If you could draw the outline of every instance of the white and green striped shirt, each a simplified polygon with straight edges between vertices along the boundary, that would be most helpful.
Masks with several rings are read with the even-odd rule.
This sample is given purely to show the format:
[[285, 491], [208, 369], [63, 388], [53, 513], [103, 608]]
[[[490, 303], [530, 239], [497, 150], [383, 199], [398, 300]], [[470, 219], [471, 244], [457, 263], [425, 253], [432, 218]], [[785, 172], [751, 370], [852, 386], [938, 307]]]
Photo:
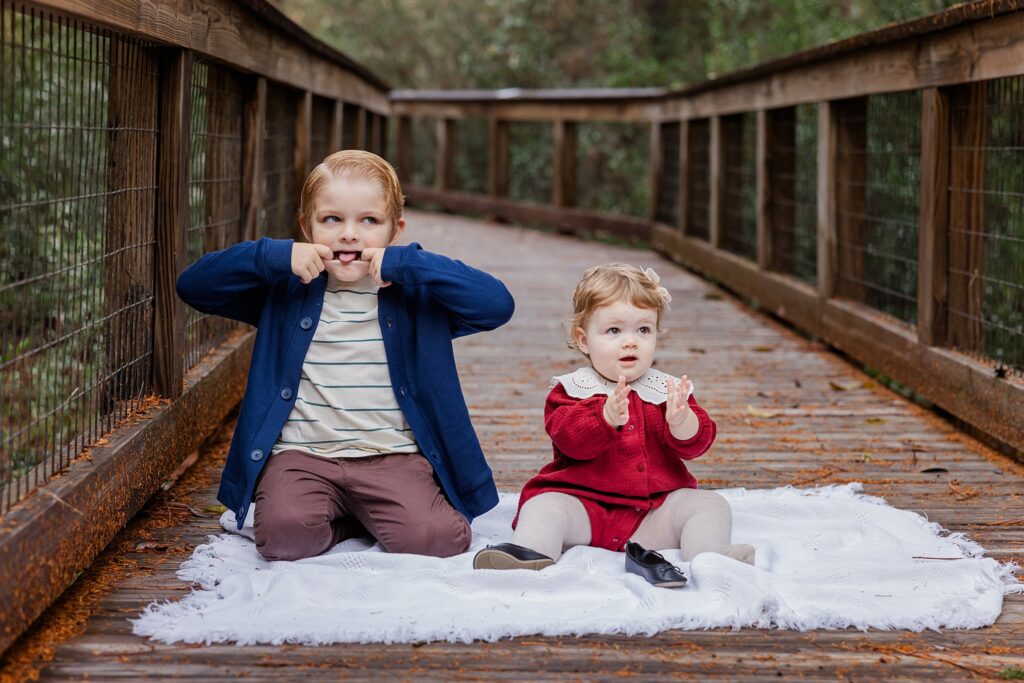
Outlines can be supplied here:
[[419, 450], [411, 430], [396, 400], [389, 373], [378, 315], [378, 287], [368, 278], [352, 283], [328, 282], [319, 323], [305, 358], [295, 404], [271, 453], [295, 449], [326, 457], [360, 457], [390, 453], [413, 453]]

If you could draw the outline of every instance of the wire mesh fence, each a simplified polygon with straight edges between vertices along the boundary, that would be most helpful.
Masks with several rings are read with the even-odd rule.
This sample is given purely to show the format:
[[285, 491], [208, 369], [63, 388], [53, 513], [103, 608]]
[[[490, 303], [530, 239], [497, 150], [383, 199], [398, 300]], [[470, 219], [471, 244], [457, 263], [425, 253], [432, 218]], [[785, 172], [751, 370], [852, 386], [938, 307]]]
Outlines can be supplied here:
[[687, 198], [685, 234], [708, 241], [710, 234], [710, 125], [708, 119], [689, 120], [687, 138]]
[[461, 119], [456, 122], [455, 160], [456, 188], [461, 191], [480, 193], [486, 193], [488, 184], [489, 134], [489, 123], [485, 118], [474, 117]]
[[278, 238], [289, 238], [297, 233], [297, 206], [299, 189], [295, 179], [294, 151], [297, 143], [295, 125], [298, 109], [298, 92], [270, 82], [267, 89], [266, 113], [264, 132], [263, 180], [262, 206], [257, 230], [263, 235]]
[[757, 134], [756, 129], [756, 114], [749, 112], [736, 115], [722, 117], [722, 134], [724, 150], [724, 160], [723, 171], [725, 176], [724, 199], [722, 206], [722, 220], [720, 240], [721, 247], [725, 250], [752, 260], [757, 258], [756, 222], [757, 218], [756, 153]]
[[0, 1], [0, 225], [0, 414], [0, 515], [71, 461], [80, 451], [142, 407], [152, 370], [153, 264], [157, 126], [157, 67], [146, 44], [23, 5]]
[[660, 124], [660, 162], [661, 174], [658, 180], [658, 191], [655, 218], [658, 222], [678, 228], [679, 218], [680, 157], [680, 135], [681, 125], [678, 121]]
[[648, 217], [650, 204], [650, 124], [610, 122], [582, 122], [577, 125], [576, 197], [578, 206], [603, 212], [634, 216]]
[[509, 150], [509, 195], [511, 199], [524, 200], [542, 203], [550, 203], [552, 199], [554, 155], [554, 137], [551, 124], [542, 122], [510, 122], [508, 126]]
[[[243, 103], [242, 85], [235, 74], [219, 66], [199, 61], [193, 65], [191, 91], [192, 102], [189, 165], [189, 198], [188, 261], [193, 262], [206, 253], [223, 249], [241, 240], [242, 233]], [[193, 308], [187, 307], [185, 368], [190, 369], [207, 353], [216, 348], [227, 335], [240, 325], [225, 318], [201, 313]]]
[[413, 117], [410, 124], [412, 141], [411, 160], [411, 179], [414, 184], [422, 186], [430, 186], [435, 183], [436, 169], [436, 152], [437, 146], [435, 129], [436, 121], [432, 118]]
[[917, 321], [918, 242], [918, 219], [920, 180], [920, 132], [921, 98], [919, 91], [870, 96], [842, 109], [839, 116], [840, 136], [848, 141], [841, 150], [837, 207], [839, 218], [839, 290], [841, 294], [911, 324]]
[[312, 103], [310, 141], [310, 154], [308, 166], [311, 169], [320, 163], [335, 150], [329, 148], [334, 102], [332, 100], [314, 95]]
[[770, 112], [769, 119], [772, 130], [771, 168], [770, 177], [772, 214], [771, 221], [774, 268], [813, 284], [817, 279], [817, 104], [797, 106]]
[[362, 139], [360, 108], [358, 105], [346, 102], [343, 106], [343, 124], [342, 145], [343, 149], [352, 149], [361, 148], [361, 137]]
[[992, 359], [1019, 375], [1024, 375], [1024, 77], [1017, 76], [966, 86], [960, 91], [967, 96], [956, 97], [951, 112], [953, 135], [950, 159], [949, 333], [950, 343], [960, 349]]

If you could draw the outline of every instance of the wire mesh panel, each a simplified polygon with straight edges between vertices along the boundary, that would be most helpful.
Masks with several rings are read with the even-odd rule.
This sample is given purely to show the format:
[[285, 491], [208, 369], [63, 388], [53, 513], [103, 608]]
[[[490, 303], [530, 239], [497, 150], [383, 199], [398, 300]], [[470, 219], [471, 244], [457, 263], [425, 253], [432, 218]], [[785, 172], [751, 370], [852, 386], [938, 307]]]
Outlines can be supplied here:
[[489, 122], [483, 118], [467, 118], [456, 121], [455, 167], [456, 175], [456, 188], [463, 191], [481, 193], [486, 193], [488, 182], [489, 139]]
[[314, 95], [312, 103], [309, 165], [310, 169], [320, 163], [330, 154], [334, 151], [329, 148], [330, 132], [334, 104], [332, 100]]
[[411, 120], [412, 139], [411, 162], [411, 177], [413, 184], [424, 186], [430, 186], [435, 183], [436, 171], [436, 120], [432, 118], [417, 118]]
[[650, 124], [607, 122], [579, 122], [577, 126], [576, 198], [578, 206], [603, 212], [648, 217], [650, 204]]
[[680, 150], [680, 133], [681, 125], [678, 121], [660, 124], [660, 162], [661, 174], [658, 180], [658, 200], [655, 216], [656, 221], [671, 226], [678, 226], [679, 218], [679, 200], [680, 168], [679, 164]]
[[687, 162], [687, 200], [685, 234], [708, 241], [710, 234], [710, 122], [706, 119], [699, 119], [688, 122]]
[[275, 84], [268, 84], [264, 138], [264, 154], [263, 163], [264, 175], [262, 205], [258, 229], [268, 236], [278, 238], [290, 238], [296, 233], [297, 219], [296, 215], [299, 189], [295, 186], [294, 151], [296, 147], [296, 121], [298, 113], [299, 94], [295, 91]]
[[722, 118], [722, 133], [724, 152], [725, 193], [722, 212], [721, 247], [725, 250], [752, 260], [757, 259], [757, 239], [756, 232], [757, 210], [756, 165], [756, 114], [750, 112]]
[[[225, 69], [212, 64], [198, 62], [193, 66], [191, 90], [192, 99], [189, 168], [189, 206], [188, 261], [193, 262], [206, 253], [223, 249], [242, 240], [242, 217], [243, 91], [239, 78]], [[218, 346], [225, 336], [240, 325], [221, 317], [202, 314], [189, 306], [186, 321], [186, 342], [185, 369], [190, 369], [207, 353]]]
[[841, 154], [837, 205], [839, 228], [839, 293], [909, 323], [915, 323], [918, 262], [918, 216], [920, 181], [920, 127], [921, 97], [918, 91], [870, 96], [840, 110], [839, 117]]
[[816, 283], [817, 260], [817, 105], [810, 104], [770, 112], [769, 117], [772, 133], [770, 183], [772, 190], [772, 240], [774, 256], [774, 268], [810, 283]]
[[961, 349], [993, 359], [1024, 375], [1024, 77], [1019, 76], [965, 86], [954, 100], [952, 111], [953, 136], [950, 161], [949, 314], [950, 342]]
[[0, 415], [0, 515], [62, 468], [86, 447], [141, 407], [149, 388], [153, 362], [152, 345], [157, 121], [157, 67], [145, 45], [84, 24], [9, 2], [0, 2], [0, 336]]
[[554, 138], [551, 124], [544, 122], [510, 122], [508, 126], [509, 148], [509, 195], [511, 199], [523, 200], [546, 204], [551, 202], [553, 182], [554, 150]]

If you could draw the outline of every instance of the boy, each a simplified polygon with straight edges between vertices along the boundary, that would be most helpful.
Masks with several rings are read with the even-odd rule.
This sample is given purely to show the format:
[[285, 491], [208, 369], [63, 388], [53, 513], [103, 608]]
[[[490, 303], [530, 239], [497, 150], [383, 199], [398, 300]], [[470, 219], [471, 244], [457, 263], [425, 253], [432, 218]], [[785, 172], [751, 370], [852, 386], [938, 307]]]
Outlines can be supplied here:
[[490, 275], [443, 256], [423, 251], [419, 245], [395, 246], [405, 227], [402, 193], [394, 169], [380, 157], [364, 151], [346, 150], [328, 156], [307, 178], [300, 198], [299, 221], [307, 243], [264, 238], [205, 255], [181, 274], [176, 287], [180, 297], [196, 309], [258, 326], [246, 390], [217, 498], [235, 511], [240, 529], [250, 503], [255, 501], [254, 530], [258, 550], [267, 560], [290, 560], [319, 555], [345, 539], [369, 532], [388, 550], [445, 557], [466, 551], [472, 538], [468, 522], [497, 504], [497, 489], [472, 427], [457, 376], [451, 339], [500, 326], [511, 318], [515, 303], [503, 284]]

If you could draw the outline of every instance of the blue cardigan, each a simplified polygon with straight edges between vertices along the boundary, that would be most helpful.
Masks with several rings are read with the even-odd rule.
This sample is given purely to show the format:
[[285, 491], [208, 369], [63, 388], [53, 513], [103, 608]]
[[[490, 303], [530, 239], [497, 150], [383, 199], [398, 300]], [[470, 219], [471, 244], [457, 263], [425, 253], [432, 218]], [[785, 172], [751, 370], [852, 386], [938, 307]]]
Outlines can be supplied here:
[[[470, 520], [496, 505], [498, 498], [493, 477], [472, 426], [458, 379], [451, 339], [498, 327], [511, 319], [515, 302], [505, 286], [493, 276], [441, 255], [431, 253], [414, 244], [386, 248], [380, 276], [393, 284], [379, 289], [379, 317], [394, 394], [424, 456], [429, 460], [444, 491], [454, 507]], [[306, 286], [291, 271], [292, 240], [259, 239], [205, 255], [178, 276], [178, 296], [195, 309], [258, 326], [246, 388], [217, 498], [235, 512], [241, 529], [259, 475], [293, 406], [304, 359], [319, 320], [327, 279], [326, 272]]]

